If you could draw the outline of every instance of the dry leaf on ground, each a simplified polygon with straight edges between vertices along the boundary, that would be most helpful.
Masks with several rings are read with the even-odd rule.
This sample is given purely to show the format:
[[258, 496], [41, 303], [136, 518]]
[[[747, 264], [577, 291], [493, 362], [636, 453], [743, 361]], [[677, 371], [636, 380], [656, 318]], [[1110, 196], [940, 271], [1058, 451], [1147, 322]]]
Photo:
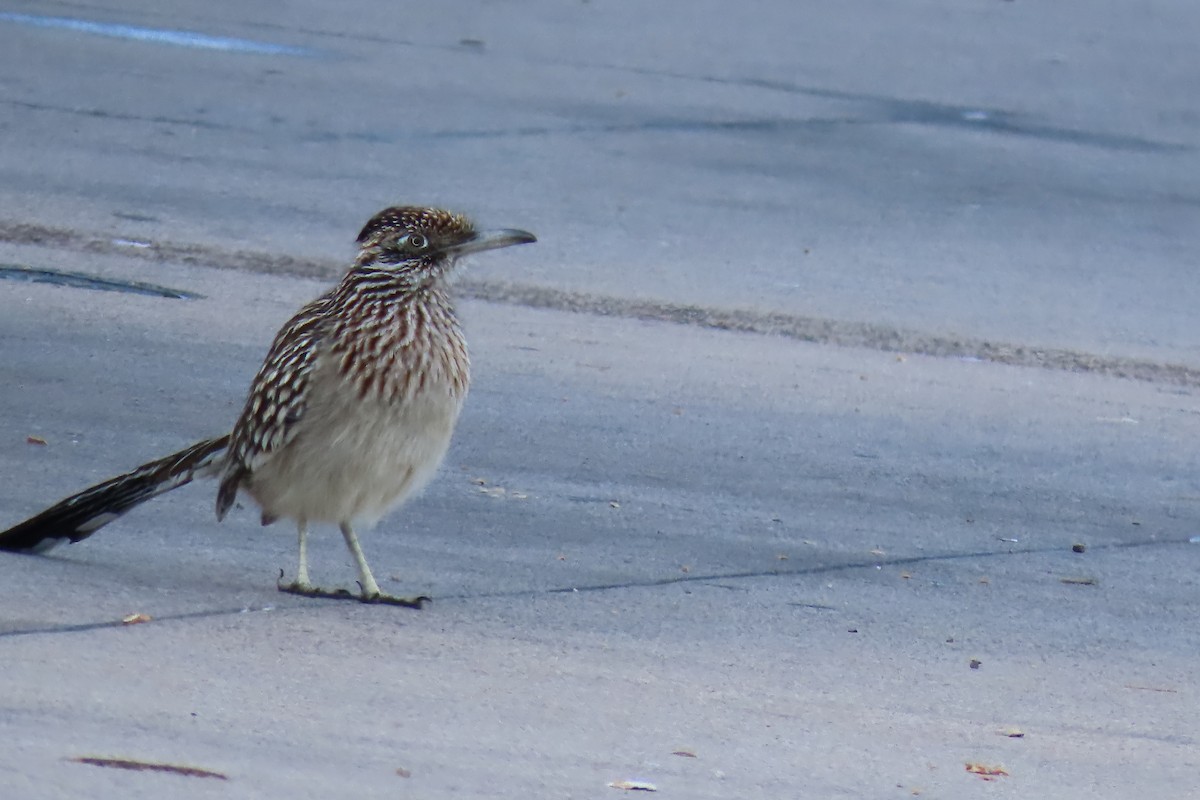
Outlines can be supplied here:
[[984, 780], [991, 781], [1001, 776], [1008, 776], [1009, 774], [1002, 766], [996, 765], [987, 765], [968, 761], [965, 765], [966, 771], [979, 777]]
[[656, 792], [657, 788], [654, 784], [641, 781], [620, 780], [611, 782], [607, 785], [612, 788], [630, 791], [639, 791]]
[[218, 772], [195, 767], [163, 763], [146, 762], [132, 759], [128, 759], [93, 757], [84, 756], [67, 759], [73, 762], [95, 766], [137, 771], [163, 772], [192, 777], [214, 778], [227, 781], [227, 776]]

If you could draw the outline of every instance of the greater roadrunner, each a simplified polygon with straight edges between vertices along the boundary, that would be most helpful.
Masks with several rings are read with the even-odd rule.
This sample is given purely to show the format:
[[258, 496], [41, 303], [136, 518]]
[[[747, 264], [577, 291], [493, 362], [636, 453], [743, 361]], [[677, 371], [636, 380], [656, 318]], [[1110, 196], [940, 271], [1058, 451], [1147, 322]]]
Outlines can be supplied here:
[[422, 598], [402, 599], [383, 594], [372, 574], [352, 525], [373, 522], [427, 484], [444, 456], [469, 385], [469, 361], [465, 342], [444, 280], [458, 258], [470, 253], [537, 241], [525, 230], [478, 231], [465, 216], [433, 208], [391, 207], [371, 217], [359, 235], [360, 255], [338, 285], [303, 308], [280, 330], [251, 386], [243, 411], [230, 434], [204, 441], [83, 491], [0, 534], [0, 550], [42, 551], [66, 539], [77, 543], [139, 503], [205, 476], [220, 477], [215, 514], [223, 519], [241, 490], [259, 503], [264, 526], [284, 517], [297, 522], [299, 561], [295, 580], [279, 589], [308, 596], [352, 597], [346, 590], [324, 591], [310, 583], [307, 565], [307, 527], [310, 522], [337, 523], [360, 572], [361, 601], [420, 606]]

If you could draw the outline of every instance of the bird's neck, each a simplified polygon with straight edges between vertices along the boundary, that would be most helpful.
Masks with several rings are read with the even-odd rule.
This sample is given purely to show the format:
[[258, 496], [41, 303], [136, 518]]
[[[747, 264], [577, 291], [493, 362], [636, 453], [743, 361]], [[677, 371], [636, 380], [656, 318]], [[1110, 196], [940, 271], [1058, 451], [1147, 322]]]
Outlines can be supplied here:
[[363, 397], [401, 398], [426, 385], [443, 384], [450, 395], [464, 396], [470, 368], [463, 337], [444, 279], [428, 274], [412, 275], [378, 266], [355, 266], [331, 295], [331, 319], [336, 320], [331, 331], [332, 351], [339, 360], [342, 372], [356, 382]]

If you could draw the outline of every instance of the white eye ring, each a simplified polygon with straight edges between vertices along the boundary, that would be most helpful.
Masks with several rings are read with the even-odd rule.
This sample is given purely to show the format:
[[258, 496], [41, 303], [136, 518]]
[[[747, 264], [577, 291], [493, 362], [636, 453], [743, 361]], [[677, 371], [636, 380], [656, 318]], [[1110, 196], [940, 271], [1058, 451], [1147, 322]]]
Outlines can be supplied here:
[[428, 246], [428, 241], [426, 237], [418, 233], [412, 233], [407, 237], [407, 242], [412, 249], [423, 250]]

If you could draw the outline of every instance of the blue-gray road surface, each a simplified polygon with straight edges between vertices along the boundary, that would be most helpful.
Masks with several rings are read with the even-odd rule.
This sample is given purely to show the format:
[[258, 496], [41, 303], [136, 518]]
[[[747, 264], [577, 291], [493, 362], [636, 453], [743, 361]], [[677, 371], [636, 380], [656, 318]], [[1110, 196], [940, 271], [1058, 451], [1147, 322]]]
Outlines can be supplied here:
[[[461, 283], [476, 379], [450, 458], [429, 492], [363, 538], [384, 589], [436, 597], [423, 613], [291, 597], [273, 591], [278, 569], [294, 570], [294, 534], [284, 524], [262, 530], [249, 508], [216, 525], [211, 484], [190, 486], [49, 557], [0, 556], [0, 785], [19, 798], [241, 797], [608, 798], [612, 781], [648, 781], [663, 798], [1182, 797], [1195, 790], [1200, 592], [1200, 323], [1200, 192], [1200, 10], [1187, 2], [882, 2], [316, 4], [10, 2], [0, 14], [0, 276], [35, 268], [149, 283], [199, 295], [191, 300], [0, 279], [0, 527], [67, 493], [230, 426], [274, 329], [348, 263], [358, 225], [392, 202], [438, 203], [539, 234], [538, 245], [477, 259]], [[334, 531], [314, 536], [314, 579], [349, 584], [354, 572]], [[77, 764], [80, 756], [202, 767], [227, 780]], [[967, 764], [1006, 771], [984, 781]]]

